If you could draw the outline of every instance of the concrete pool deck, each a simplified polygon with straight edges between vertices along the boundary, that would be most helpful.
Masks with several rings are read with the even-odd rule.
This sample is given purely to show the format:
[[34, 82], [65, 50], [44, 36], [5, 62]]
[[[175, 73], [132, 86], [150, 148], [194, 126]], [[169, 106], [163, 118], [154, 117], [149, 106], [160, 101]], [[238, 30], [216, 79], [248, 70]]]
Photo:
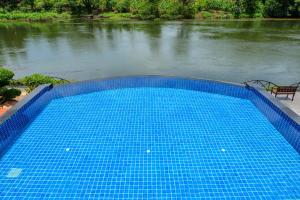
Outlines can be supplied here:
[[300, 92], [297, 92], [295, 96], [295, 97], [294, 101], [291, 101], [291, 99], [287, 99], [286, 97], [278, 97], [279, 101], [286, 106], [296, 113], [296, 114], [300, 116]]

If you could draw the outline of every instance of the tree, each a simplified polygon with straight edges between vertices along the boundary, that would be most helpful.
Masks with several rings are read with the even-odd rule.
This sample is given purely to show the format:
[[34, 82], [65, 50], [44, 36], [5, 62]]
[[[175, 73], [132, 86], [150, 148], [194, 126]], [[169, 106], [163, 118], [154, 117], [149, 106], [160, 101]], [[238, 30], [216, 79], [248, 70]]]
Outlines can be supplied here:
[[291, 11], [291, 15], [294, 17], [300, 17], [300, 0], [294, 0], [292, 3]]
[[245, 12], [251, 17], [253, 17], [257, 10], [259, 2], [258, 0], [244, 0], [244, 2]]
[[160, 17], [165, 18], [179, 18], [182, 13], [183, 7], [183, 3], [178, 0], [160, 0], [158, 5], [158, 9]]
[[22, 0], [0, 0], [0, 6], [1, 8], [5, 8], [11, 10], [12, 10], [16, 9], [18, 5], [21, 1]]
[[35, 0], [24, 0], [20, 3], [24, 6], [29, 6], [32, 11], [34, 10], [34, 6]]
[[83, 7], [90, 15], [93, 11], [93, 10], [98, 9], [99, 3], [101, 1], [97, 0], [78, 0], [78, 2], [79, 6]]
[[130, 12], [134, 14], [139, 16], [141, 18], [154, 18], [158, 16], [157, 5], [158, 1], [156, 0], [131, 0], [130, 3]]
[[290, 1], [288, 0], [266, 0], [265, 5], [265, 12], [267, 16], [272, 17], [287, 17], [289, 15], [289, 11]]
[[181, 0], [183, 4], [183, 6], [182, 15], [186, 18], [194, 18], [195, 14], [194, 3], [196, 2], [193, 0]]
[[234, 5], [233, 12], [234, 16], [237, 18], [239, 18], [243, 11], [242, 7], [242, 3], [241, 0], [236, 0]]

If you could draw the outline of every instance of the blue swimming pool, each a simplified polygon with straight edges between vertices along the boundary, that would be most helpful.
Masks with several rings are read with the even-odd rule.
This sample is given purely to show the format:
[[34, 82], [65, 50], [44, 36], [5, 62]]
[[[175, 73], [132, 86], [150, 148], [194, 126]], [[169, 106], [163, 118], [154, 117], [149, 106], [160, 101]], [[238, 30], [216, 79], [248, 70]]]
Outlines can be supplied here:
[[[0, 127], [1, 134], [2, 156], [0, 163], [0, 195], [1, 199], [152, 199], [223, 199], [227, 198], [246, 199], [300, 199], [300, 156], [297, 149], [298, 129], [293, 123], [260, 95], [242, 86], [215, 82], [156, 77], [136, 77], [101, 81], [92, 81], [41, 90], [38, 97], [29, 102]], [[295, 138], [289, 137], [288, 133], [293, 134]], [[285, 127], [286, 132], [281, 131], [281, 127]]]

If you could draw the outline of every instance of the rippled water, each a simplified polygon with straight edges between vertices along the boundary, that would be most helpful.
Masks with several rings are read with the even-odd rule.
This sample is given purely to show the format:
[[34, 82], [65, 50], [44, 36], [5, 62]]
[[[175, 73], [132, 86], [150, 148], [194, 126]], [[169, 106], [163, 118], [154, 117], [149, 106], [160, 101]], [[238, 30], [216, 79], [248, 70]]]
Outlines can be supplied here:
[[13, 69], [18, 77], [34, 73], [43, 73], [75, 80], [82, 80], [115, 76], [149, 74], [172, 75], [225, 80], [229, 81], [240, 82], [251, 79], [265, 79], [284, 84], [300, 81], [300, 21], [207, 21], [197, 22], [193, 21], [169, 22], [127, 22], [122, 23], [96, 22], [31, 24], [25, 23], [0, 23], [0, 65]]

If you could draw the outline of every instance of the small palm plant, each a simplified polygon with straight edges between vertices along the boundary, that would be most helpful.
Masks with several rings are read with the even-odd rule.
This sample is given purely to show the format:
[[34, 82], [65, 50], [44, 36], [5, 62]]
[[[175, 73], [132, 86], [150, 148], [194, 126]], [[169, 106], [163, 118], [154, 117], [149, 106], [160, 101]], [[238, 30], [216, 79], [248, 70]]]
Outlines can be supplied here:
[[11, 100], [20, 95], [21, 93], [21, 91], [12, 87], [11, 84], [13, 82], [12, 78], [13, 78], [14, 74], [13, 72], [7, 69], [0, 67], [0, 104], [2, 104], [9, 100]]

